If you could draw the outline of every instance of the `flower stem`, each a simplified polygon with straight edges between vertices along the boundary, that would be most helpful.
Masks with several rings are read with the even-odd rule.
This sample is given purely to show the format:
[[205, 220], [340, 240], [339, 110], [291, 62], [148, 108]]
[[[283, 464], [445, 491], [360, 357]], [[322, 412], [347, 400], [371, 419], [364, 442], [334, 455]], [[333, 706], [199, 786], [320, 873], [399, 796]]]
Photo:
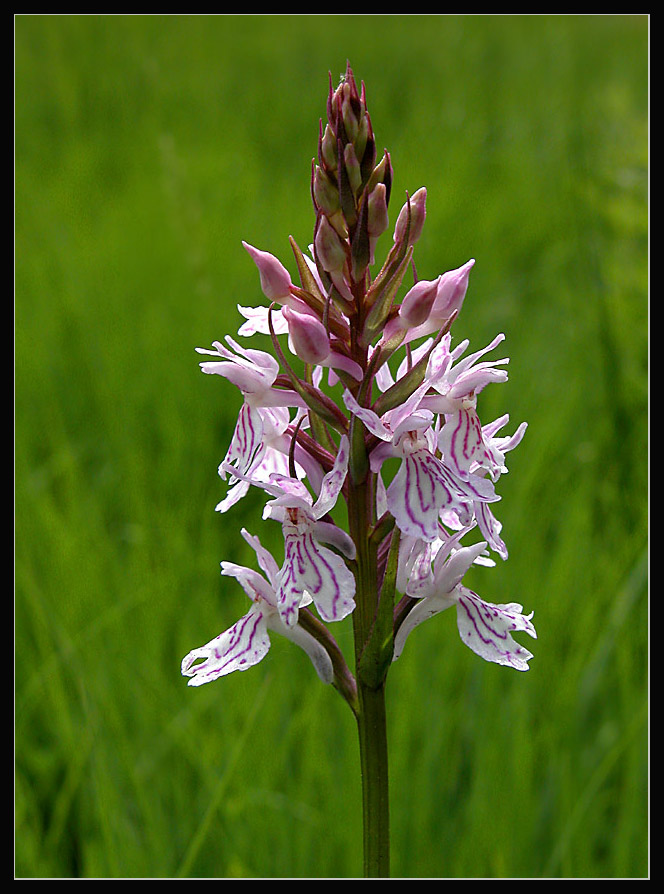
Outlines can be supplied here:
[[389, 878], [390, 870], [389, 793], [385, 698], [384, 684], [377, 689], [371, 688], [359, 681], [358, 688], [360, 708], [357, 718], [359, 741], [362, 784], [363, 822], [364, 878]]
[[371, 495], [370, 480], [366, 479], [349, 490], [349, 523], [357, 549], [356, 577], [357, 581], [357, 608], [353, 615], [356, 661], [358, 708], [356, 715], [358, 729], [362, 792], [364, 867], [364, 876], [388, 878], [390, 873], [390, 857], [388, 762], [385, 698], [385, 672], [375, 673], [378, 662], [372, 659], [371, 652], [375, 651], [375, 643], [371, 635], [376, 623], [379, 602], [377, 578], [377, 547], [369, 536]]

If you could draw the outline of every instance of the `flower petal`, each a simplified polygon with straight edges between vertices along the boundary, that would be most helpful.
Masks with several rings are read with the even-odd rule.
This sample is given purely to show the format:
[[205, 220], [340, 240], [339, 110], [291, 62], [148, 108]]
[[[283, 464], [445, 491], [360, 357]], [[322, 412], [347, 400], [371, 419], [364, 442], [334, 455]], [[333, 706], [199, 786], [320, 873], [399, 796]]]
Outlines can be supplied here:
[[475, 501], [493, 501], [498, 499], [490, 480], [471, 475], [467, 482], [461, 481], [448, 468], [426, 449], [419, 449], [404, 457], [399, 470], [387, 490], [388, 507], [402, 533], [433, 542], [438, 535], [438, 520], [440, 512], [450, 508], [454, 509], [461, 515], [465, 515], [468, 503]]
[[277, 591], [277, 600], [280, 617], [286, 625], [291, 627], [297, 622], [298, 610], [304, 596], [310, 596], [324, 621], [338, 621], [354, 610], [355, 578], [340, 556], [315, 541], [312, 531], [285, 531], [285, 560], [279, 575], [279, 585]]
[[311, 634], [298, 624], [291, 627], [285, 625], [277, 613], [272, 613], [267, 620], [269, 629], [283, 636], [303, 649], [309, 657], [321, 681], [326, 684], [332, 683], [334, 678], [334, 672], [331, 659], [327, 651]]
[[446, 463], [463, 479], [468, 479], [470, 469], [473, 463], [481, 463], [486, 453], [483, 439], [481, 423], [474, 407], [463, 407], [448, 417], [438, 436], [438, 446]]
[[264, 431], [263, 421], [260, 411], [245, 402], [240, 409], [234, 433], [225, 458], [219, 468], [219, 474], [225, 478], [226, 472], [238, 471], [246, 476], [264, 449], [263, 437]]
[[439, 593], [419, 600], [410, 611], [397, 630], [394, 640], [393, 662], [399, 658], [403, 650], [406, 639], [415, 628], [428, 619], [452, 606], [454, 602], [453, 595], [448, 593]]
[[335, 505], [347, 474], [349, 455], [349, 440], [344, 434], [340, 440], [338, 451], [332, 469], [324, 476], [318, 498], [313, 506], [313, 514], [318, 520], [330, 511]]
[[476, 503], [475, 509], [478, 525], [490, 548], [497, 552], [503, 560], [507, 560], [508, 556], [508, 551], [506, 545], [500, 536], [502, 528], [502, 524], [494, 515], [486, 503]]
[[473, 592], [460, 585], [456, 590], [457, 612], [457, 624], [462, 641], [478, 655], [488, 661], [511, 667], [523, 671], [528, 670], [528, 662], [532, 654], [513, 640], [511, 634], [516, 631], [526, 631], [532, 638], [537, 638], [535, 629], [531, 622], [532, 615], [523, 615], [521, 605], [515, 603], [499, 605], [486, 602]]
[[[188, 685], [199, 686], [237, 670], [241, 671], [246, 670], [261, 661], [269, 651], [270, 645], [265, 616], [262, 609], [254, 604], [248, 613], [227, 630], [204, 646], [191, 651], [182, 661], [181, 671], [183, 675], [191, 678]], [[194, 664], [199, 659], [203, 659], [200, 663]]]

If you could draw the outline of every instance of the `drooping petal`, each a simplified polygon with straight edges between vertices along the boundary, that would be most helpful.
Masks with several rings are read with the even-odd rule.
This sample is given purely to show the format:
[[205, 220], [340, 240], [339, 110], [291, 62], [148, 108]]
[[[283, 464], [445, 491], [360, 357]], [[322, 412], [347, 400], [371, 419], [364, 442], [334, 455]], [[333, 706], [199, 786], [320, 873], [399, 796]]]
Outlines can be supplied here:
[[248, 613], [227, 630], [204, 646], [193, 650], [183, 659], [181, 669], [182, 674], [191, 678], [188, 685], [198, 686], [238, 670], [246, 670], [261, 661], [269, 651], [270, 645], [264, 610], [257, 605], [253, 605]]
[[388, 442], [392, 440], [393, 434], [389, 427], [383, 422], [373, 410], [361, 407], [355, 398], [349, 391], [345, 390], [343, 396], [343, 400], [346, 407], [351, 413], [361, 420], [367, 429], [370, 432], [380, 439]]
[[215, 511], [223, 514], [227, 512], [241, 500], [246, 496], [250, 486], [249, 482], [244, 480], [239, 480], [229, 488], [225, 496], [215, 507]]
[[532, 615], [522, 615], [522, 606], [515, 603], [497, 605], [486, 602], [467, 588], [460, 586], [457, 590], [457, 624], [462, 641], [478, 655], [488, 661], [511, 667], [523, 671], [528, 670], [528, 660], [533, 657], [531, 653], [512, 639], [512, 632], [524, 631], [532, 637], [537, 638], [535, 629], [531, 621]]

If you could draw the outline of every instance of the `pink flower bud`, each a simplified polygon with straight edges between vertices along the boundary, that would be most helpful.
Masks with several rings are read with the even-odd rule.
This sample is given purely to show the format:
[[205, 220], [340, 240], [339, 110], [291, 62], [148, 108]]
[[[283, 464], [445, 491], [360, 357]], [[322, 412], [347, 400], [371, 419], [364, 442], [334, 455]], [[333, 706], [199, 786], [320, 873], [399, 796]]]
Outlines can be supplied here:
[[322, 215], [317, 230], [314, 241], [317, 259], [319, 260], [324, 270], [329, 273], [342, 270], [346, 260], [346, 253], [339, 237], [337, 233], [324, 215]]
[[464, 265], [456, 269], [445, 273], [439, 277], [438, 289], [432, 310], [432, 316], [441, 321], [447, 320], [454, 311], [460, 311], [467, 291], [470, 270], [471, 270], [476, 260], [471, 259]]
[[297, 356], [301, 358], [305, 363], [316, 364], [322, 363], [330, 355], [330, 346], [329, 337], [323, 324], [319, 319], [310, 314], [300, 313], [287, 306], [283, 310], [284, 318], [288, 321], [289, 334], [292, 346]]
[[284, 303], [290, 298], [291, 278], [288, 272], [278, 259], [268, 252], [260, 250], [243, 241], [243, 245], [257, 265], [260, 277], [261, 287], [265, 295], [269, 300]]
[[403, 299], [399, 312], [399, 316], [403, 325], [408, 328], [421, 325], [428, 319], [437, 295], [440, 277], [432, 281], [423, 280], [416, 283], [409, 291]]
[[396, 224], [394, 234], [394, 243], [399, 242], [404, 238], [408, 224], [408, 206], [410, 203], [410, 228], [408, 236], [408, 244], [413, 245], [420, 237], [424, 224], [426, 212], [426, 188], [422, 187], [415, 192], [408, 202], [405, 203], [400, 212]]
[[389, 224], [387, 200], [387, 190], [385, 184], [381, 182], [377, 184], [370, 194], [368, 200], [368, 232], [370, 236], [375, 238], [381, 235], [387, 228]]
[[320, 166], [316, 165], [313, 180], [313, 194], [317, 207], [321, 209], [328, 216], [332, 215], [339, 210], [340, 206], [338, 187], [337, 183], [332, 181], [330, 178]]
[[329, 124], [327, 124], [321, 141], [320, 155], [322, 163], [324, 161], [328, 168], [334, 172], [337, 168], [338, 163], [337, 152], [337, 142], [335, 134]]
[[361, 185], [361, 174], [360, 165], [353, 144], [349, 143], [345, 148], [344, 153], [344, 158], [345, 166], [351, 188], [355, 194], [358, 192]]

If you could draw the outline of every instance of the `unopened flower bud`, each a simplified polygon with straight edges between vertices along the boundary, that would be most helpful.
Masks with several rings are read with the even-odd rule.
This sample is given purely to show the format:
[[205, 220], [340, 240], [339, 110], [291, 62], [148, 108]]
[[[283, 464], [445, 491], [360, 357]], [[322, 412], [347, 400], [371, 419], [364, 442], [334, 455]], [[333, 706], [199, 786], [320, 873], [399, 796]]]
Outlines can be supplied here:
[[358, 134], [359, 130], [359, 121], [353, 109], [353, 105], [350, 86], [347, 82], [342, 85], [343, 99], [341, 105], [344, 128], [346, 132], [346, 136], [349, 141], [353, 142]]
[[410, 207], [410, 226], [408, 232], [408, 245], [413, 245], [420, 237], [424, 224], [426, 212], [426, 188], [422, 187], [416, 191], [410, 199], [405, 203], [400, 212], [396, 224], [394, 234], [394, 242], [397, 243], [404, 239], [408, 227], [409, 213], [409, 205]]
[[329, 123], [325, 128], [321, 142], [321, 147], [320, 151], [321, 161], [325, 163], [330, 170], [335, 171], [338, 165], [337, 152], [337, 139]]
[[386, 190], [386, 201], [389, 206], [390, 195], [393, 176], [393, 172], [389, 153], [385, 151], [382, 159], [374, 168], [371, 174], [366, 189], [371, 193], [378, 183], [384, 183]]
[[386, 194], [387, 192], [385, 184], [381, 182], [377, 184], [368, 197], [368, 232], [370, 236], [376, 238], [383, 234], [389, 225], [387, 199]]
[[361, 185], [361, 171], [359, 162], [353, 145], [349, 143], [345, 148], [344, 153], [344, 159], [346, 170], [351, 188], [356, 195], [359, 190]]
[[337, 184], [332, 182], [330, 178], [320, 166], [316, 165], [315, 168], [313, 182], [313, 195], [317, 206], [328, 216], [335, 214], [340, 208], [339, 194]]
[[268, 252], [260, 250], [243, 241], [242, 243], [258, 267], [260, 277], [261, 287], [265, 295], [269, 300], [283, 303], [290, 299], [292, 282], [288, 272], [278, 259]]
[[354, 138], [353, 145], [354, 145], [357, 158], [362, 162], [364, 158], [365, 151], [370, 133], [370, 125], [368, 113], [366, 113], [361, 116], [359, 124], [357, 136]]
[[308, 364], [321, 364], [330, 355], [330, 346], [329, 337], [323, 323], [316, 317], [310, 314], [300, 313], [287, 306], [283, 310], [284, 317], [287, 321], [290, 340], [295, 354]]
[[467, 291], [470, 271], [476, 261], [472, 259], [459, 268], [445, 273], [439, 277], [438, 289], [432, 310], [432, 316], [441, 321], [448, 319], [454, 311], [460, 311]]
[[416, 283], [409, 291], [403, 299], [399, 312], [401, 323], [407, 328], [421, 325], [428, 319], [437, 296], [440, 277], [432, 281], [423, 280]]
[[342, 270], [346, 260], [346, 254], [339, 236], [326, 217], [322, 214], [314, 241], [316, 256], [325, 271], [329, 273]]

